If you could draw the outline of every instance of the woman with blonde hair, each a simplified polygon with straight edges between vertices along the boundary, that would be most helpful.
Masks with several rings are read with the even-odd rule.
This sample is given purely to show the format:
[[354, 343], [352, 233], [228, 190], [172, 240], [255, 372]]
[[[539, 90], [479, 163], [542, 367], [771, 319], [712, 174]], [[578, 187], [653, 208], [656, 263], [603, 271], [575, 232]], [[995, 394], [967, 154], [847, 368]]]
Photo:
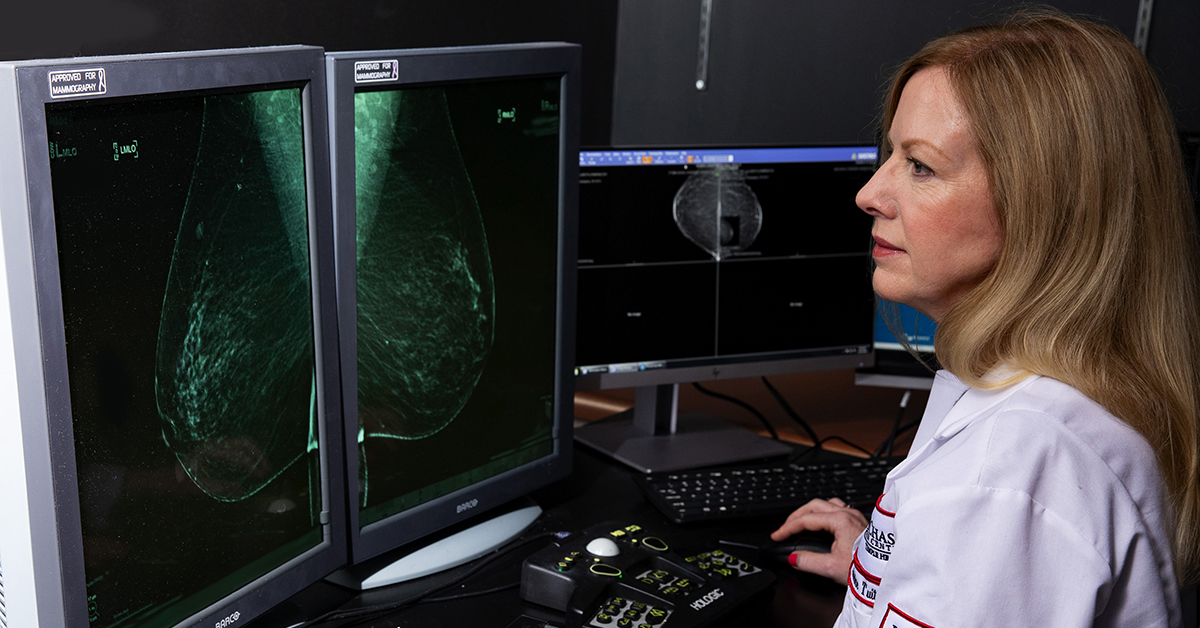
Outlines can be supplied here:
[[1196, 582], [1200, 559], [1200, 292], [1197, 288], [1196, 229], [1171, 114], [1148, 62], [1124, 36], [1109, 28], [1054, 12], [1039, 12], [950, 34], [927, 45], [895, 73], [885, 105], [880, 169], [858, 195], [858, 206], [874, 217], [874, 288], [883, 299], [909, 304], [939, 323], [934, 346], [942, 366], [908, 458], [891, 473], [869, 522], [839, 500], [817, 500], [794, 512], [773, 536], [778, 541], [802, 530], [829, 530], [836, 536], [831, 554], [797, 553], [791, 557], [795, 567], [849, 582], [839, 626], [1179, 626], [1181, 618], [1178, 586]]

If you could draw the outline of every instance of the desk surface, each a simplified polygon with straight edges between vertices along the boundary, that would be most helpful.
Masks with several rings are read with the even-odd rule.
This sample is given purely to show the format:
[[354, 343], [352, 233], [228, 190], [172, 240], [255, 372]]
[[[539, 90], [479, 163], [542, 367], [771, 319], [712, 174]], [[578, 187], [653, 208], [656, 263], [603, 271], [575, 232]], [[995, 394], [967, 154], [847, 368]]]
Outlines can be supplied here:
[[[570, 477], [539, 490], [532, 496], [545, 512], [524, 537], [560, 530], [574, 531], [604, 520], [618, 520], [642, 524], [662, 532], [664, 537], [682, 529], [668, 521], [646, 501], [634, 482], [632, 471], [577, 446], [574, 472]], [[513, 585], [509, 588], [477, 596], [445, 602], [427, 602], [390, 613], [360, 625], [377, 627], [434, 628], [456, 627], [507, 628], [522, 616], [551, 621], [549, 626], [560, 626], [558, 613], [521, 601], [516, 587], [523, 559], [549, 543], [551, 539], [537, 540], [488, 566], [462, 584], [438, 595], [464, 594]], [[841, 608], [846, 586], [822, 578], [796, 572], [784, 564], [758, 563], [778, 574], [773, 589], [763, 592], [712, 625], [716, 627], [751, 626], [822, 628], [832, 625]], [[344, 610], [392, 603], [416, 595], [469, 569], [470, 564], [449, 572], [356, 595], [329, 583], [316, 584], [292, 600], [293, 615], [283, 612], [260, 618], [251, 625], [259, 628], [291, 625], [291, 616], [313, 616], [337, 606]], [[779, 522], [778, 517], [689, 526], [685, 529], [729, 541], [762, 542]], [[342, 621], [320, 625], [323, 627], [359, 625]], [[304, 611], [295, 615], [295, 606]]]
[[[634, 471], [577, 446], [573, 473], [569, 477], [535, 492], [532, 496], [545, 512], [524, 537], [551, 531], [576, 531], [602, 521], [620, 520], [652, 527], [666, 535], [682, 529], [667, 520], [647, 502], [633, 480]], [[443, 602], [428, 602], [398, 610], [361, 624], [338, 622], [322, 624], [320, 628], [358, 625], [378, 627], [433, 628], [455, 627], [508, 628], [521, 616], [557, 620], [557, 614], [520, 600], [517, 589], [523, 559], [551, 541], [547, 539], [532, 542], [481, 570], [464, 583], [438, 595], [454, 595], [500, 589], [491, 593]], [[835, 371], [771, 377], [771, 382], [823, 437], [836, 433], [871, 448], [890, 431], [903, 390], [855, 387], [852, 371]], [[831, 626], [841, 608], [846, 586], [820, 577], [799, 573], [782, 564], [761, 564], [778, 574], [775, 585], [712, 626], [763, 626], [821, 628]], [[399, 602], [450, 580], [472, 568], [473, 563], [434, 576], [358, 594], [324, 582], [303, 591], [282, 608], [249, 624], [255, 628], [287, 626], [335, 608], [344, 610]], [[792, 425], [759, 379], [712, 382], [707, 387], [743, 399], [761, 410], [787, 440], [803, 443], [807, 438]], [[776, 517], [686, 527], [691, 531], [730, 541], [760, 543], [782, 521]], [[688, 387], [680, 387], [680, 412], [703, 411], [751, 429], [761, 428], [753, 417], [735, 406], [708, 398]], [[576, 402], [577, 416], [592, 420], [624, 409], [632, 403], [633, 390], [590, 392], [584, 403]], [[929, 393], [915, 392], [905, 414], [905, 421], [920, 417]], [[898, 454], [906, 450], [911, 432], [898, 445]]]
[[[810, 424], [820, 438], [837, 435], [865, 448], [872, 449], [886, 437], [892, 427], [905, 391], [901, 389], [856, 385], [854, 369], [773, 375], [769, 380], [799, 415]], [[757, 409], [773, 425], [782, 439], [811, 446], [811, 440], [772, 396], [760, 378], [741, 378], [703, 383], [706, 388], [738, 399]], [[766, 432], [754, 416], [739, 406], [704, 395], [689, 385], [680, 385], [679, 390], [679, 414], [700, 413], [713, 416], [762, 434]], [[575, 416], [585, 420], [598, 419], [633, 407], [635, 388], [577, 392], [575, 396]], [[913, 390], [903, 415], [905, 423], [922, 417], [929, 394], [929, 390]], [[915, 430], [911, 430], [896, 443], [895, 454], [905, 453]], [[852, 454], [854, 448], [835, 441], [826, 445], [831, 450]]]

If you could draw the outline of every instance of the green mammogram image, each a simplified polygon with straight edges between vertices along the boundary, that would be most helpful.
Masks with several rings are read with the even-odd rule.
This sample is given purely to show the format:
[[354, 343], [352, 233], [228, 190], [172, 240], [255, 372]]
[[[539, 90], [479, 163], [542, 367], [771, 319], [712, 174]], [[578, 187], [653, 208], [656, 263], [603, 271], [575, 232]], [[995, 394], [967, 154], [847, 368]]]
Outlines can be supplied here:
[[356, 178], [358, 402], [360, 438], [422, 439], [438, 432], [458, 416], [479, 381], [493, 343], [495, 302], [493, 275], [485, 229], [471, 181], [458, 146], [443, 90], [439, 87], [359, 93], [355, 95]]
[[165, 440], [188, 475], [207, 495], [222, 501], [237, 501], [254, 494], [306, 453], [316, 448], [313, 328], [307, 229], [307, 211], [300, 89], [289, 89], [205, 98], [202, 135], [171, 263], [158, 334], [155, 392]]

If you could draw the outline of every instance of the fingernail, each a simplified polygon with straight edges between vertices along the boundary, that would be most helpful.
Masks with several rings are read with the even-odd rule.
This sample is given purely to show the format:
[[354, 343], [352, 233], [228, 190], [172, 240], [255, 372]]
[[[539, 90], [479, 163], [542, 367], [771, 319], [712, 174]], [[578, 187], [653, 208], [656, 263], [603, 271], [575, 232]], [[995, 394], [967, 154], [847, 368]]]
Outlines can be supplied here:
[[795, 568], [797, 567], [798, 557], [798, 553], [794, 552], [788, 556], [788, 561], [789, 565]]

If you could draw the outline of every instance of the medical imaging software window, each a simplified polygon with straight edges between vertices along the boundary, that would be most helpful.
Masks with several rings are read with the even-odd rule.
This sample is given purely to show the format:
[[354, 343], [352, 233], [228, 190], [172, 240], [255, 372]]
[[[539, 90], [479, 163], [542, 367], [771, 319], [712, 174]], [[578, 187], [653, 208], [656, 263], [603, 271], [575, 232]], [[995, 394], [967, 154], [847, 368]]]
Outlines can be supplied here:
[[[780, 161], [779, 149], [760, 149], [748, 152], [768, 155], [766, 163], [738, 159], [738, 149], [722, 157], [719, 150], [681, 151], [586, 153], [581, 160], [578, 364], [597, 369], [657, 368], [667, 363], [700, 365], [735, 355], [768, 359], [788, 352], [838, 348], [857, 343], [872, 317], [870, 282], [870, 218], [855, 206], [854, 194], [872, 175], [873, 163], [846, 149], [844, 158], [815, 161]], [[864, 320], [846, 318], [846, 300], [861, 301]]]

